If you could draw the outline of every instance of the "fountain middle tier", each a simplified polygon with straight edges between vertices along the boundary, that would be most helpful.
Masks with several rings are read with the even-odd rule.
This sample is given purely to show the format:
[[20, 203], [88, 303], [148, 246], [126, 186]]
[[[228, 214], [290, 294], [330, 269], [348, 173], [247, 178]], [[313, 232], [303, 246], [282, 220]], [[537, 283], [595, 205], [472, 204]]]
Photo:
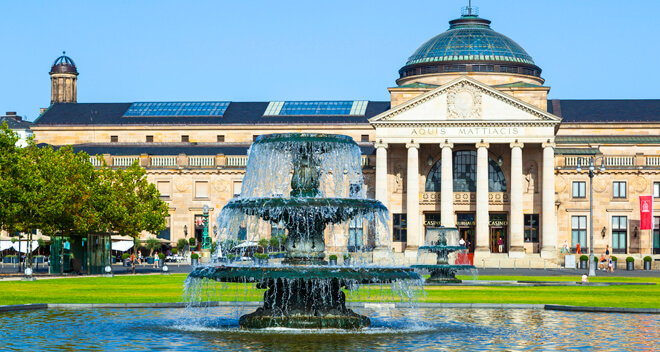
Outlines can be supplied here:
[[367, 199], [347, 198], [296, 197], [292, 198], [271, 197], [269, 198], [242, 198], [231, 200], [224, 208], [220, 220], [220, 228], [227, 227], [228, 233], [237, 233], [231, 227], [243, 222], [241, 215], [253, 216], [265, 221], [283, 225], [286, 229], [288, 234], [285, 246], [287, 251], [286, 264], [328, 264], [324, 261], [325, 251], [325, 245], [324, 230], [328, 224], [339, 224], [357, 217], [367, 218], [370, 223], [385, 226], [388, 216], [387, 209], [379, 201]]

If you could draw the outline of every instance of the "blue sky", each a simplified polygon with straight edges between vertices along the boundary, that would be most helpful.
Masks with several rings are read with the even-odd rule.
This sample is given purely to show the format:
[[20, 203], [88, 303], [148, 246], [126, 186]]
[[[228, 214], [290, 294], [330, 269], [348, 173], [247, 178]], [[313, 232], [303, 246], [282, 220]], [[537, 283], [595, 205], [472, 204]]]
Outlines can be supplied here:
[[[269, 1], [72, 1], [0, 1], [1, 25], [0, 40], [4, 61], [3, 81], [0, 85], [0, 113], [15, 111], [33, 121], [50, 101], [49, 69], [64, 49], [78, 66], [78, 102], [333, 100], [389, 100], [388, 87], [395, 86], [398, 70], [421, 44], [448, 28], [448, 21], [458, 17], [467, 0], [410, 1], [295, 1], [291, 0]], [[551, 88], [550, 97], [565, 99], [658, 99], [660, 31], [655, 19], [660, 11], [660, 1], [474, 0], [481, 17], [491, 19], [493, 29], [512, 38], [526, 50], [543, 70], [542, 76]]]

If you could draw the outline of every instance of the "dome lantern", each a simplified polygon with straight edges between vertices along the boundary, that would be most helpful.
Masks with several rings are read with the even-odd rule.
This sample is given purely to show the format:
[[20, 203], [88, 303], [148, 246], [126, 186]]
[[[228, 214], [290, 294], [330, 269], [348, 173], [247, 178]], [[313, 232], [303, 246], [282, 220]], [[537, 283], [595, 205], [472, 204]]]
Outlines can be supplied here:
[[66, 56], [66, 52], [63, 50], [63, 55], [57, 58], [54, 62], [49, 73], [51, 77], [51, 105], [55, 103], [77, 103], [77, 80], [78, 72], [74, 61], [70, 57]]

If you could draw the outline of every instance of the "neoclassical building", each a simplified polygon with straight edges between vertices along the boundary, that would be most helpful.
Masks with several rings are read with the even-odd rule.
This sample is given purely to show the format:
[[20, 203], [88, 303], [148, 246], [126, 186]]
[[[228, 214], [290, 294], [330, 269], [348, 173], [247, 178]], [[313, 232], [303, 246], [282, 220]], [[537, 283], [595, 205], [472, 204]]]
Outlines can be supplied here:
[[[660, 256], [660, 217], [654, 217], [654, 230], [640, 230], [639, 195], [654, 194], [656, 207], [660, 209], [660, 100], [548, 100], [549, 87], [531, 56], [519, 44], [492, 29], [489, 22], [467, 7], [460, 18], [450, 21], [450, 28], [419, 46], [399, 71], [395, 86], [389, 88], [390, 101], [144, 102], [110, 103], [76, 103], [78, 68], [66, 55], [56, 59], [51, 70], [51, 106], [40, 115], [32, 129], [38, 142], [56, 145], [74, 144], [75, 149], [87, 151], [98, 166], [102, 157], [112, 167], [126, 167], [137, 159], [170, 207], [169, 228], [158, 236], [170, 240], [201, 235], [200, 219], [203, 205], [209, 205], [213, 219], [228, 200], [240, 194], [249, 145], [258, 135], [285, 132], [334, 133], [352, 136], [362, 149], [365, 180], [369, 195], [383, 202], [389, 208], [392, 249], [412, 262], [429, 226], [456, 226], [468, 244], [475, 264], [511, 266], [516, 259], [520, 265], [553, 265], [559, 261], [558, 249], [565, 243], [602, 253], [608, 245], [614, 253]], [[350, 223], [345, 227], [345, 242], [335, 244], [336, 251], [367, 246], [363, 224]], [[589, 160], [595, 161], [594, 178], [589, 179]], [[269, 237], [268, 229], [250, 237]], [[589, 214], [593, 202], [593, 224]], [[593, 244], [589, 235], [593, 226]]]

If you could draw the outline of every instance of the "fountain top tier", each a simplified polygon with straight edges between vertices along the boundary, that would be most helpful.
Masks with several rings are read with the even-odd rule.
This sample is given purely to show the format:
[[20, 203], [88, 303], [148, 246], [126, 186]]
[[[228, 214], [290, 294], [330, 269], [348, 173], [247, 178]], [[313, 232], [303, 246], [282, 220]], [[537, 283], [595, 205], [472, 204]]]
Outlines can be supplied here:
[[[351, 137], [339, 135], [300, 133], [263, 135], [258, 137], [251, 147], [241, 194], [241, 198], [282, 197], [311, 197], [366, 198], [363, 186], [362, 161], [360, 149]], [[311, 182], [306, 185], [300, 185], [305, 180]]]

